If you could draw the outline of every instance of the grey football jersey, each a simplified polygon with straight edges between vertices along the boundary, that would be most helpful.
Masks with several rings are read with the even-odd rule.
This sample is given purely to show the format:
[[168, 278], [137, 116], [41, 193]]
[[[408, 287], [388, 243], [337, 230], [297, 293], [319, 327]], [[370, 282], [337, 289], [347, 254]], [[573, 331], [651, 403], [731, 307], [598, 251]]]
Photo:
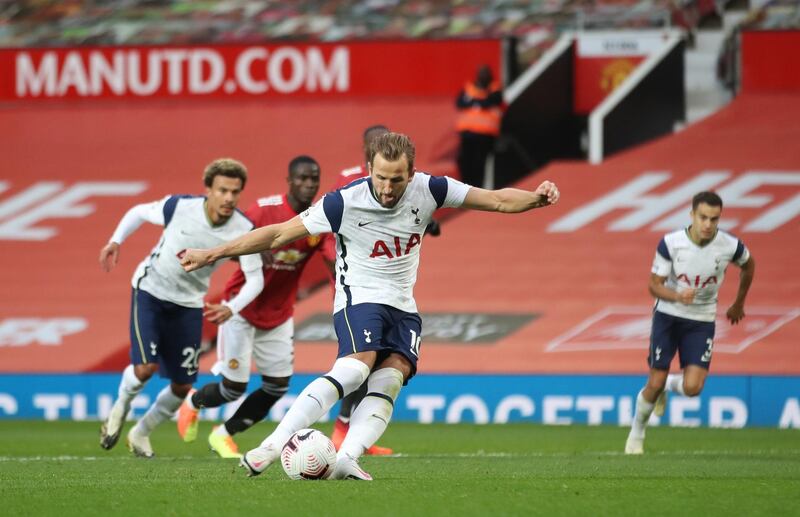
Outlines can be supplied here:
[[422, 238], [435, 210], [441, 207], [460, 207], [470, 187], [449, 177], [436, 177], [418, 171], [409, 183], [406, 191], [393, 208], [382, 207], [374, 196], [370, 177], [357, 180], [343, 188], [329, 193], [300, 216], [310, 234], [333, 232], [337, 234], [336, 288], [334, 313], [352, 304], [369, 303], [385, 304], [407, 312], [418, 312], [412, 289], [416, 281]]
[[[150, 210], [160, 210], [163, 214], [164, 232], [150, 254], [138, 266], [132, 278], [133, 287], [145, 290], [157, 298], [183, 306], [197, 308], [203, 307], [203, 299], [209, 287], [211, 274], [224, 261], [218, 261], [213, 265], [188, 273], [182, 269], [177, 254], [188, 248], [212, 248], [249, 232], [253, 227], [252, 222], [239, 211], [235, 211], [229, 220], [219, 226], [212, 226], [207, 217], [204, 206], [205, 197], [169, 196], [160, 201], [151, 204]], [[261, 269], [260, 255], [241, 256], [240, 260], [243, 270]]]

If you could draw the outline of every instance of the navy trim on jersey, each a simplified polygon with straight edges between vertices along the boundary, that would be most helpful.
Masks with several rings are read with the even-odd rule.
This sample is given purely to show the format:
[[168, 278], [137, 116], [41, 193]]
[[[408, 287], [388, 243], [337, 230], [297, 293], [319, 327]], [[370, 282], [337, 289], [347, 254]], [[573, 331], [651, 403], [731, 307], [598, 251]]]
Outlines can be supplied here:
[[657, 248], [657, 252], [665, 259], [667, 260], [671, 260], [671, 257], [664, 238], [662, 238], [659, 243]]
[[177, 204], [180, 199], [185, 199], [192, 198], [198, 196], [186, 195], [173, 195], [166, 201], [163, 208], [164, 222], [164, 227], [167, 227], [171, 220], [174, 214]]
[[245, 212], [236, 207], [234, 212], [238, 212], [246, 221], [250, 222], [251, 226], [251, 230], [255, 228], [256, 226], [254, 221], [247, 216]]
[[366, 182], [367, 182], [370, 194], [373, 198], [374, 200], [380, 204], [380, 200], [378, 198], [375, 194], [375, 193], [371, 179], [371, 177], [367, 177], [369, 178], [365, 178]]
[[735, 262], [741, 257], [745, 249], [743, 244], [741, 240], [737, 240], [737, 245], [736, 250], [733, 256], [732, 261]]
[[[368, 177], [362, 177], [364, 178], [359, 178], [355, 179], [346, 185], [338, 189], [337, 190], [337, 191], [346, 190], [358, 185], [364, 182], [368, 182]], [[370, 188], [371, 186], [371, 181], [370, 183]]]
[[352, 303], [352, 295], [349, 286], [345, 282], [345, 277], [344, 272], [348, 272], [347, 271], [349, 267], [346, 261], [347, 251], [342, 235], [338, 235], [340, 247], [342, 251], [340, 257], [343, 265], [342, 268], [343, 273], [340, 277], [340, 282], [346, 295], [346, 305], [351, 307]]
[[337, 234], [340, 228], [343, 215], [344, 206], [342, 194], [338, 191], [335, 191], [327, 193], [323, 199], [323, 209], [331, 227], [331, 231]]
[[342, 252], [340, 256], [342, 260], [343, 266], [343, 271], [346, 273], [349, 267], [345, 260], [347, 255], [347, 250], [343, 240], [342, 236], [337, 234]]
[[429, 189], [435, 200], [438, 208], [441, 208], [445, 202], [448, 190], [448, 183], [446, 177], [441, 177], [431, 176], [429, 182]]
[[165, 242], [165, 237], [164, 239], [163, 233], [156, 246], [149, 256], [150, 260], [144, 269], [141, 277], [137, 280], [135, 288], [140, 290], [140, 285], [143, 280], [146, 276], [151, 266], [150, 265], [153, 260], [158, 257], [163, 246]]

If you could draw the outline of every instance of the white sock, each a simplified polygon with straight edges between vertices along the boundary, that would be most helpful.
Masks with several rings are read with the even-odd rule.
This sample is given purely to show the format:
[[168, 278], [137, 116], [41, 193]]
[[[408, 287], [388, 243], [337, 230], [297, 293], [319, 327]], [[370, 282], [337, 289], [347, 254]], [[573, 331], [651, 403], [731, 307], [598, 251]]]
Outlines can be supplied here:
[[645, 400], [642, 394], [643, 390], [638, 393], [636, 404], [636, 409], [631, 428], [631, 434], [638, 437], [644, 437], [646, 426], [654, 407], [654, 403], [649, 402]]
[[665, 389], [669, 392], [677, 393], [681, 395], [685, 396], [683, 385], [684, 378], [683, 374], [669, 374], [667, 378], [666, 383]]
[[273, 433], [262, 442], [261, 447], [265, 447], [271, 444], [280, 449], [289, 439], [294, 432], [308, 427], [320, 419], [337, 401], [358, 388], [366, 379], [369, 374], [369, 369], [363, 362], [350, 358], [341, 358], [336, 361], [332, 369], [325, 376], [315, 379], [303, 390], [287, 412]]
[[351, 417], [350, 428], [340, 448], [338, 458], [345, 454], [357, 459], [379, 439], [386, 429], [391, 418], [395, 401], [403, 385], [403, 374], [395, 368], [383, 368], [374, 372], [369, 376], [367, 394], [359, 404]]
[[213, 430], [213, 434], [224, 437], [229, 436], [230, 436], [230, 434], [227, 430], [224, 424], [218, 426]]
[[150, 407], [144, 416], [140, 419], [132, 430], [134, 433], [145, 436], [149, 436], [158, 425], [172, 417], [183, 402], [183, 398], [179, 397], [173, 393], [169, 384], [159, 393], [155, 401]]
[[134, 365], [128, 365], [123, 372], [118, 391], [117, 403], [123, 404], [126, 409], [129, 408], [132, 401], [144, 387], [145, 383], [139, 380], [134, 373]]

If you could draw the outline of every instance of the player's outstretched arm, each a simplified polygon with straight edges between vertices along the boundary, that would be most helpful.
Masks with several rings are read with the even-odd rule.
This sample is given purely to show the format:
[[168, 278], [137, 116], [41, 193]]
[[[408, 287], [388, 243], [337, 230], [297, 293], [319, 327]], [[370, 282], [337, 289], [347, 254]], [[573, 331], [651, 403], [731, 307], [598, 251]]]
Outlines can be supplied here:
[[513, 188], [507, 188], [496, 190], [487, 190], [475, 187], [470, 188], [461, 207], [469, 209], [508, 213], [517, 213], [556, 204], [561, 194], [555, 184], [549, 181], [543, 181], [535, 191], [531, 192]]
[[101, 250], [99, 258], [102, 270], [105, 272], [109, 272], [116, 266], [118, 262], [120, 245], [118, 243], [111, 241], [104, 246]]
[[135, 205], [127, 211], [118, 224], [108, 243], [101, 249], [99, 261], [104, 272], [110, 272], [116, 265], [118, 261], [121, 245], [127, 237], [137, 230], [143, 223], [147, 222], [158, 225], [164, 226], [163, 207], [167, 197], [159, 201]]
[[738, 291], [735, 301], [727, 311], [726, 315], [731, 324], [736, 324], [745, 317], [744, 306], [746, 297], [753, 280], [755, 269], [755, 262], [751, 255], [747, 262], [741, 268]]
[[220, 259], [257, 253], [269, 249], [275, 249], [310, 235], [299, 216], [296, 216], [290, 220], [282, 223], [257, 228], [238, 238], [215, 248], [206, 250], [192, 249], [186, 250], [179, 256], [181, 264], [185, 271], [190, 272], [215, 262]]

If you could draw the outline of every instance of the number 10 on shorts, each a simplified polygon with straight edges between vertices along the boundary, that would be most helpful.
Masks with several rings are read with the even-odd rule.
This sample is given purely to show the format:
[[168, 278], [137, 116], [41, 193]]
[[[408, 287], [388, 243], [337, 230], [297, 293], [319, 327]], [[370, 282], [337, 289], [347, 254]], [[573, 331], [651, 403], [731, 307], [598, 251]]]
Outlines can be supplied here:
[[411, 353], [419, 359], [419, 351], [421, 343], [421, 336], [418, 336], [416, 332], [410, 329], [411, 337], [411, 344], [410, 349]]

